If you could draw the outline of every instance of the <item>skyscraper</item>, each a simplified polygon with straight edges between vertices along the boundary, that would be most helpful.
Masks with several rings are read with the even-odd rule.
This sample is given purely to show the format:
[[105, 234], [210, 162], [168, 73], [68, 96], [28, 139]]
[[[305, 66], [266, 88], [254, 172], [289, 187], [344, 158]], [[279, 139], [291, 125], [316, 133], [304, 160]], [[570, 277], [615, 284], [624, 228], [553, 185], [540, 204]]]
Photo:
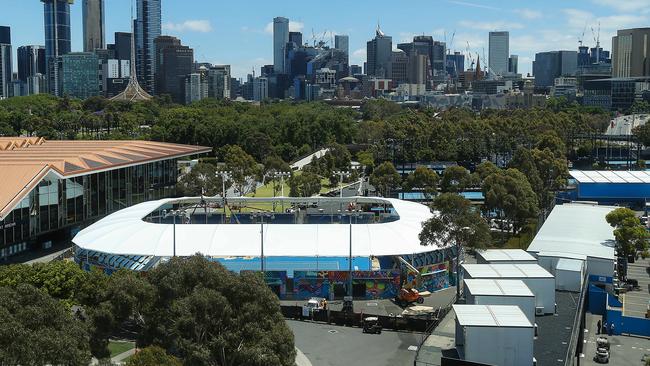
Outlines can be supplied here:
[[131, 46], [132, 34], [125, 32], [115, 32], [114, 37], [114, 44], [115, 58], [119, 60], [131, 60]]
[[286, 72], [285, 61], [285, 50], [286, 46], [289, 41], [289, 19], [282, 17], [277, 17], [273, 19], [273, 58], [274, 72], [278, 74]]
[[634, 28], [632, 29], [618, 30], [616, 36], [612, 37], [612, 77], [629, 77], [650, 76], [650, 28]]
[[62, 95], [67, 95], [74, 98], [84, 99], [100, 94], [99, 83], [98, 56], [93, 53], [69, 53], [58, 58], [58, 62], [59, 72], [61, 76], [59, 89]]
[[12, 52], [10, 26], [0, 26], [0, 99], [7, 98], [10, 96], [10, 89], [12, 78], [12, 74], [13, 70], [12, 65]]
[[192, 73], [193, 63], [193, 50], [186, 46], [182, 45], [178, 38], [170, 36], [159, 36], [154, 41], [155, 45], [156, 83], [156, 92], [160, 95], [165, 94], [169, 94], [175, 103], [185, 103], [185, 93], [184, 88], [186, 76]]
[[563, 76], [575, 76], [577, 65], [578, 56], [576, 51], [550, 51], [535, 54], [535, 60], [533, 64], [533, 73], [535, 77], [535, 86], [540, 87], [550, 87], [554, 85], [554, 79]]
[[60, 95], [59, 90], [60, 80], [59, 82], [58, 68], [56, 64], [59, 56], [70, 53], [71, 49], [70, 9], [70, 5], [74, 3], [74, 0], [41, 0], [44, 5], [45, 48], [46, 65], [48, 77], [48, 88], [50, 92], [56, 95]]
[[517, 74], [518, 72], [518, 55], [510, 55], [509, 59], [508, 60], [508, 72], [510, 73]]
[[83, 0], [82, 5], [83, 38], [83, 46], [84, 52], [93, 52], [97, 49], [101, 49], [105, 48], [105, 11], [104, 0]]
[[488, 71], [492, 78], [506, 74], [508, 72], [509, 50], [509, 31], [496, 31], [489, 33], [489, 50]]
[[137, 16], [135, 30], [137, 75], [141, 84], [146, 91], [151, 94], [155, 94], [155, 51], [154, 40], [161, 35], [161, 0], [138, 0], [137, 5]]
[[349, 36], [347, 35], [335, 35], [335, 48], [345, 52], [349, 59]]
[[35, 45], [29, 45], [27, 46], [22, 46], [17, 48], [18, 75], [18, 79], [25, 83], [28, 82], [28, 78], [39, 74], [46, 75], [45, 46]]
[[385, 35], [378, 26], [376, 30], [376, 37], [370, 41], [367, 42], [367, 69], [366, 74], [370, 76], [387, 77], [389, 72], [392, 55], [392, 37]]

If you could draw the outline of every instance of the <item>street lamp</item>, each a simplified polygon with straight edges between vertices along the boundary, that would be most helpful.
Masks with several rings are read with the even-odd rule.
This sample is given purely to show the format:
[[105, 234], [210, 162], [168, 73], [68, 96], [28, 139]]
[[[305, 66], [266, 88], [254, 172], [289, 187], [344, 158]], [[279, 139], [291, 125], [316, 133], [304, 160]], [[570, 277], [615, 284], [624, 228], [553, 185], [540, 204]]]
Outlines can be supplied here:
[[349, 255], [348, 262], [349, 260], [348, 277], [348, 296], [353, 296], [352, 289], [352, 264], [353, 260], [352, 251], [352, 217], [358, 217], [361, 210], [356, 210], [352, 204], [351, 207], [345, 211], [341, 212], [342, 216], [349, 216]]
[[263, 274], [265, 269], [264, 266], [264, 217], [270, 218], [272, 221], [275, 217], [273, 212], [259, 211], [256, 212], [252, 212], [250, 216], [252, 219], [258, 217], [260, 218], [260, 234], [261, 256], [260, 255], [261, 262], [261, 271]]
[[227, 195], [225, 187], [225, 181], [231, 179], [232, 175], [232, 171], [221, 170], [223, 171], [218, 171], [217, 170], [216, 175], [221, 177], [222, 183], [222, 192], [223, 214], [222, 223], [225, 222], [226, 214], [226, 199]]
[[346, 178], [351, 176], [351, 173], [348, 171], [333, 171], [333, 175], [338, 175], [339, 177], [339, 182], [340, 198], [344, 197], [343, 196], [343, 190], [342, 192], [343, 187], [343, 185], [342, 187], [344, 177], [346, 177]]
[[[291, 176], [291, 172], [285, 171], [279, 171], [271, 170], [267, 175], [273, 178], [280, 178], [281, 180], [281, 196], [284, 197], [284, 181], [285, 177], [289, 177]], [[275, 191], [273, 193], [275, 196]]]
[[[456, 302], [460, 299], [460, 289], [462, 282], [461, 283], [460, 272], [461, 260], [462, 250], [462, 246], [460, 238], [456, 237], [456, 246], [457, 250], [456, 261]], [[474, 231], [468, 226], [460, 228], [460, 232], [470, 234]], [[465, 239], [465, 237], [462, 238]]]
[[170, 209], [172, 210], [163, 210], [163, 217], [166, 218], [170, 216], [173, 217], [173, 257], [176, 257], [176, 233], [175, 229], [176, 221], [176, 217], [180, 217], [181, 218], [181, 222], [182, 224], [182, 219], [187, 217], [187, 213], [186, 210], [176, 210]]

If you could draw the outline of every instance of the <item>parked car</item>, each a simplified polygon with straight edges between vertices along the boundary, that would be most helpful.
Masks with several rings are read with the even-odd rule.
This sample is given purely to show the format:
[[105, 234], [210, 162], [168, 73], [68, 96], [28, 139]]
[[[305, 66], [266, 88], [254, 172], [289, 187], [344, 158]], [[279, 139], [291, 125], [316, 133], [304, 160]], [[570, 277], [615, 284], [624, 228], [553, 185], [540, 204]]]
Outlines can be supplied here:
[[367, 317], [363, 319], [363, 333], [366, 333], [381, 334], [382, 328], [381, 324], [379, 322], [379, 318], [377, 317]]

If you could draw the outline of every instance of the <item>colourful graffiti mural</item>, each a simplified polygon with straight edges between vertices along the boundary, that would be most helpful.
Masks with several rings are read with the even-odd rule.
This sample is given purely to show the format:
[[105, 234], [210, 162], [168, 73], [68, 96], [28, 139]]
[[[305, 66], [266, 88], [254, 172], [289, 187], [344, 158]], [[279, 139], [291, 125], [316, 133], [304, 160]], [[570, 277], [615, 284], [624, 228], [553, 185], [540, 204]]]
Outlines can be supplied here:
[[[333, 292], [336, 286], [346, 286], [349, 279], [349, 275], [347, 271], [294, 271], [294, 298], [299, 299], [305, 299], [314, 296], [329, 298], [333, 297]], [[367, 299], [390, 298], [395, 297], [399, 289], [400, 281], [400, 273], [396, 270], [389, 270], [385, 271], [353, 271], [353, 284], [357, 285], [361, 284], [365, 285], [365, 289], [363, 298]]]
[[406, 287], [415, 288], [421, 291], [437, 291], [450, 286], [448, 267], [448, 262], [442, 262], [444, 263], [431, 264], [416, 268], [418, 272], [406, 269], [406, 281], [404, 285]]

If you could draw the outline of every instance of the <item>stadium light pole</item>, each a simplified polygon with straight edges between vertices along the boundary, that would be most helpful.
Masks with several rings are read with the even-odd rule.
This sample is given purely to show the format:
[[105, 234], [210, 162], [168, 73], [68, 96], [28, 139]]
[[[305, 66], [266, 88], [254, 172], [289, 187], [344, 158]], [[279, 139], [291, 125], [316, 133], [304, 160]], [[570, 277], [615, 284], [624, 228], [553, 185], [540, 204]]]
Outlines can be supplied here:
[[360, 209], [358, 212], [355, 208], [351, 208], [346, 210], [347, 214], [345, 214], [349, 216], [349, 255], [348, 260], [349, 264], [348, 273], [348, 296], [353, 296], [353, 292], [352, 289], [353, 285], [352, 276], [352, 264], [353, 260], [352, 251], [352, 218], [359, 216]]
[[173, 210], [163, 210], [163, 217], [167, 218], [167, 217], [171, 216], [173, 219], [173, 257], [176, 257], [176, 232], [175, 228], [176, 224], [176, 218], [178, 217], [183, 218], [187, 216], [187, 212], [184, 210], [175, 210], [171, 209]]
[[225, 186], [225, 182], [226, 180], [231, 178], [233, 172], [224, 170], [222, 171], [218, 171], [216, 172], [217, 176], [220, 176], [222, 181], [222, 195], [223, 213], [223, 217], [222, 222], [225, 222], [226, 212], [226, 195], [227, 197]]
[[343, 187], [342, 185], [344, 176], [345, 178], [350, 177], [351, 173], [348, 171], [333, 171], [333, 174], [339, 176], [339, 182], [340, 198], [344, 197], [343, 196], [343, 190], [342, 192]]
[[265, 271], [264, 260], [264, 216], [274, 220], [274, 215], [272, 212], [260, 211], [251, 213], [251, 218], [260, 217], [260, 253], [261, 253], [260, 257], [261, 263], [260, 267], [262, 274]]

